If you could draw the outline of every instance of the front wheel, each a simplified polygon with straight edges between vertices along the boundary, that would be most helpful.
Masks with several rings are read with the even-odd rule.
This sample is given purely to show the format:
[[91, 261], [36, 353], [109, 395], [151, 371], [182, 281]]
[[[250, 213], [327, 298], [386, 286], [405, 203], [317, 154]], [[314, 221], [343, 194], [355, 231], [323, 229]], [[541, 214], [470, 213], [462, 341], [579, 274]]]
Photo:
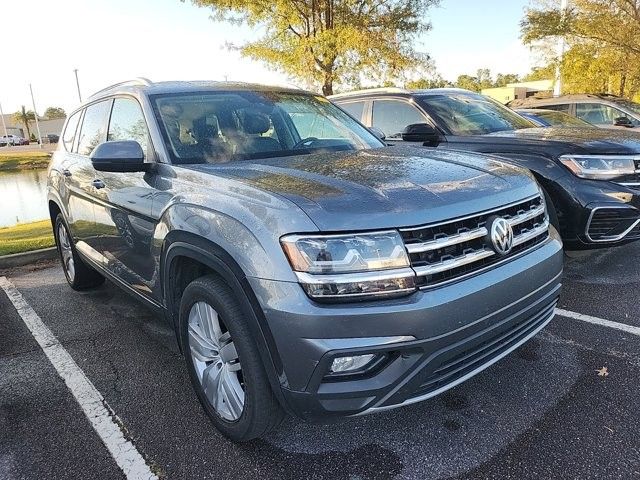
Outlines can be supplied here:
[[246, 441], [263, 436], [279, 424], [284, 414], [272, 391], [255, 342], [252, 337], [238, 301], [229, 287], [217, 276], [209, 275], [195, 280], [187, 286], [182, 296], [180, 311], [180, 330], [187, 366], [193, 386], [200, 401], [213, 424], [225, 435], [235, 441]]
[[70, 286], [76, 290], [83, 290], [100, 285], [104, 282], [105, 278], [84, 262], [79, 256], [76, 249], [62, 214], [58, 214], [55, 221], [54, 232], [57, 247], [66, 279]]

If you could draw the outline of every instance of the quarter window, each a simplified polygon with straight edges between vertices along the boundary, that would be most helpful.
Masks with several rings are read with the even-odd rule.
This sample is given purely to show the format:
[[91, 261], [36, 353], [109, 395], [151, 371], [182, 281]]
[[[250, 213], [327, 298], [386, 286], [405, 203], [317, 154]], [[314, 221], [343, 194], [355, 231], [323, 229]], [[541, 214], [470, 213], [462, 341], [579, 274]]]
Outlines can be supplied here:
[[137, 142], [141, 145], [143, 152], [147, 153], [148, 140], [149, 136], [147, 126], [141, 109], [139, 105], [135, 100], [126, 98], [116, 98], [113, 105], [109, 127], [107, 141], [117, 141], [132, 140]]
[[63, 136], [63, 140], [64, 146], [67, 151], [71, 151], [76, 135], [79, 120], [81, 115], [81, 111], [79, 111], [74, 114], [70, 116], [67, 122]]
[[78, 153], [82, 155], [90, 155], [95, 147], [106, 140], [106, 133], [108, 117], [111, 104], [111, 100], [90, 105], [86, 109], [79, 137]]
[[569, 113], [570, 108], [570, 104], [556, 104], [552, 105], [546, 105], [539, 107], [534, 107], [548, 110], [561, 111], [559, 112]]
[[393, 100], [376, 100], [373, 105], [373, 118], [372, 122], [373, 126], [381, 130], [385, 135], [387, 139], [397, 138], [401, 138], [402, 132], [406, 126], [416, 123], [425, 123], [426, 121], [424, 117], [417, 108], [404, 102]]

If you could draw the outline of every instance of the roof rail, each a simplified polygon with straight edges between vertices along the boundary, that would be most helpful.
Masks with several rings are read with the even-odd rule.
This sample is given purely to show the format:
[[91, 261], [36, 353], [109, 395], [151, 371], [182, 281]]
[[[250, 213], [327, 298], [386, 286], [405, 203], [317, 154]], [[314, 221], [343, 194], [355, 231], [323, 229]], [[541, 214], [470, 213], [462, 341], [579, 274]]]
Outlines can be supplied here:
[[379, 87], [381, 88], [376, 88], [362, 89], [349, 92], [341, 93], [328, 96], [328, 98], [334, 98], [345, 97], [354, 95], [358, 94], [371, 93], [412, 93], [408, 90], [403, 88], [393, 87]]
[[106, 92], [117, 87], [120, 87], [132, 85], [137, 85], [148, 86], [152, 84], [152, 81], [144, 77], [136, 77], [136, 78], [113, 84], [98, 91], [92, 94], [87, 98], [93, 98], [104, 92]]

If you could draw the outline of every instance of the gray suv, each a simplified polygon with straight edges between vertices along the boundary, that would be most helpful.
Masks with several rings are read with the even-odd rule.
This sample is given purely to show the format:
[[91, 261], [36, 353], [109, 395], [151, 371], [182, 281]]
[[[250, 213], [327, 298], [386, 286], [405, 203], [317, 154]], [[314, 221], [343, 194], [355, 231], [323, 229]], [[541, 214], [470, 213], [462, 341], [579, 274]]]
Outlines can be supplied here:
[[107, 278], [162, 315], [177, 336], [197, 396], [217, 429], [238, 442], [261, 436], [276, 426], [287, 412], [309, 420], [369, 413], [425, 400], [456, 385], [505, 356], [541, 330], [553, 317], [561, 281], [562, 247], [557, 231], [549, 223], [544, 198], [531, 174], [490, 157], [462, 152], [436, 152], [410, 147], [386, 147], [371, 132], [323, 97], [297, 90], [228, 83], [152, 82], [142, 79], [113, 86], [97, 93], [69, 116], [50, 168], [48, 184], [49, 209], [64, 272], [71, 287], [78, 290], [97, 286]]

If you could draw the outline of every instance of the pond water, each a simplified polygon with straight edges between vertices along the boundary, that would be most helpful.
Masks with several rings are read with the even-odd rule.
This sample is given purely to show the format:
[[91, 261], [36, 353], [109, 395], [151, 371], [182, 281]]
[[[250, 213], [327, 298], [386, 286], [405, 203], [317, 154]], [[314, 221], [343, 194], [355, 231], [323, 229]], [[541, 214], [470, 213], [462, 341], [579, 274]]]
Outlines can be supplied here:
[[12, 173], [0, 173], [0, 227], [10, 226], [20, 223], [31, 222], [48, 218], [48, 209], [46, 199], [47, 170], [26, 170]]

